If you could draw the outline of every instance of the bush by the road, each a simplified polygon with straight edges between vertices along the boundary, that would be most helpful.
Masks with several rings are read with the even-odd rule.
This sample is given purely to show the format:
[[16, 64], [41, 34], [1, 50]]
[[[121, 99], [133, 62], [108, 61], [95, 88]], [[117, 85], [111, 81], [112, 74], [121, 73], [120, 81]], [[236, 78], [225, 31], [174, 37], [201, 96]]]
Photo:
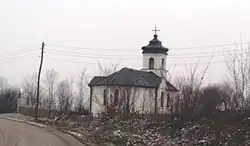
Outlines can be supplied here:
[[16, 112], [17, 106], [17, 102], [18, 92], [16, 90], [12, 89], [4, 89], [6, 90], [2, 90], [0, 93], [0, 113], [9, 113]]

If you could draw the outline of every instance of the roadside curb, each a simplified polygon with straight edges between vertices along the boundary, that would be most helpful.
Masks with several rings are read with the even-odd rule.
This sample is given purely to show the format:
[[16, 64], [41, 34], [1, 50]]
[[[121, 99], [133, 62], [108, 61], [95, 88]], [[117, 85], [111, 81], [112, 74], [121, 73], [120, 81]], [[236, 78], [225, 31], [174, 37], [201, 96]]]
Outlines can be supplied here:
[[46, 125], [34, 122], [31, 122], [27, 121], [14, 118], [8, 117], [2, 117], [5, 119], [9, 120], [23, 123], [28, 124], [42, 128], [49, 127]]
[[[54, 128], [57, 130], [66, 134], [67, 134], [71, 136], [83, 144], [87, 146], [92, 146], [94, 145], [84, 142], [80, 136], [79, 137], [80, 133], [75, 132], [67, 130], [65, 130], [58, 128]], [[13, 121], [27, 124], [35, 126], [40, 128], [44, 128], [48, 127], [48, 125], [40, 124], [41, 123], [31, 122], [27, 121], [14, 118], [8, 117], [1, 117], [4, 119]]]

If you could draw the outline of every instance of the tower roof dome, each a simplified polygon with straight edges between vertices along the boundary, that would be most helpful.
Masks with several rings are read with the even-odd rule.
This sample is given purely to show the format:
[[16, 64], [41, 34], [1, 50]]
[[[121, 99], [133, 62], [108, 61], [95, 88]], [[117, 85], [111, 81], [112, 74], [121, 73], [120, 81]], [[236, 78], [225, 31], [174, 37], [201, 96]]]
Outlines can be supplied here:
[[150, 40], [148, 45], [147, 46], [143, 46], [142, 48], [143, 52], [141, 53], [155, 53], [166, 54], [166, 56], [169, 49], [163, 46], [161, 42], [158, 38], [158, 35], [156, 34], [154, 34], [154, 38], [151, 40]]

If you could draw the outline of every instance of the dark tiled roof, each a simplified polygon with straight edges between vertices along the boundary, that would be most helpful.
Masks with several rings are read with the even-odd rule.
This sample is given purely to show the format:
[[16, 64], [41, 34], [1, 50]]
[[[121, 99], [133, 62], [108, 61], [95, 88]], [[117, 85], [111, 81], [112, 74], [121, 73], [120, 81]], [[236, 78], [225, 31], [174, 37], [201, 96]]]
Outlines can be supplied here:
[[159, 36], [155, 35], [154, 36], [154, 37], [149, 43], [147, 46], [144, 46], [142, 47], [143, 53], [157, 53], [166, 54], [166, 56], [169, 49], [163, 46], [161, 42], [157, 37]]
[[155, 74], [156, 73], [143, 71], [127, 68], [122, 68], [122, 69], [106, 77], [94, 77], [89, 84], [89, 86], [99, 86], [103, 85], [116, 86], [133, 86], [140, 87], [155, 88], [159, 87], [160, 84], [162, 80], [163, 79]]
[[171, 91], [178, 92], [179, 90], [170, 83], [171, 82], [166, 81], [166, 84], [169, 91]]
[[90, 85], [98, 84], [98, 82], [106, 78], [107, 77], [101, 76], [96, 76], [94, 77], [93, 77], [89, 84]]
[[173, 87], [175, 86], [171, 84], [166, 78], [167, 77], [163, 77], [163, 78], [165, 81], [167, 88], [167, 90], [175, 92], [176, 92], [180, 91], [175, 87]]

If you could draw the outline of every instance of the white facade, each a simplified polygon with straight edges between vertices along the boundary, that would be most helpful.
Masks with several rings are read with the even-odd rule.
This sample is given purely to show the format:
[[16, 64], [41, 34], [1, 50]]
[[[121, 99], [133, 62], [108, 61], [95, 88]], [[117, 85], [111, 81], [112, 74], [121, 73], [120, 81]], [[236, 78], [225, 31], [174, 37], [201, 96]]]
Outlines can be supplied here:
[[[159, 76], [165, 76], [165, 78], [167, 74], [166, 65], [166, 60], [167, 56], [166, 54], [156, 53], [144, 53], [143, 56], [143, 66], [142, 70], [147, 71], [151, 71], [158, 75]], [[150, 60], [152, 57], [154, 61], [152, 62], [154, 63], [153, 68], [150, 68]]]
[[[110, 87], [100, 86], [96, 86], [92, 87], [92, 107], [91, 112], [95, 115], [105, 111], [106, 109], [106, 105], [104, 105], [104, 90], [108, 91], [107, 92], [107, 98], [108, 104], [113, 103], [114, 101], [114, 93], [116, 89], [119, 91], [118, 97], [120, 102], [121, 99], [125, 104], [127, 100], [123, 98], [128, 96], [129, 93], [130, 103], [130, 109], [135, 112], [144, 113], [154, 113], [155, 111], [155, 98], [157, 95], [157, 112], [160, 113], [165, 113], [169, 112], [168, 108], [167, 103], [174, 102], [172, 97], [173, 97], [175, 93], [173, 92], [166, 92], [166, 82], [163, 80], [158, 89], [154, 88], [129, 87], [113, 87], [115, 86]], [[163, 103], [161, 103], [162, 101], [161, 96], [163, 91]], [[170, 95], [170, 99], [168, 102], [168, 97], [167, 99], [168, 93]], [[157, 90], [157, 94], [156, 96], [156, 92]]]
[[[95, 115], [102, 112], [106, 110], [106, 105], [104, 105], [104, 90], [106, 89], [108, 92], [107, 96], [108, 104], [112, 103], [113, 105], [114, 99], [114, 92], [116, 89], [119, 90], [119, 94], [118, 96], [119, 100], [124, 98], [124, 93], [125, 91], [125, 96], [126, 98], [130, 92], [129, 99], [130, 97], [130, 102], [131, 110], [133, 110], [141, 113], [148, 112], [153, 112], [154, 110], [154, 97], [155, 89], [134, 87], [130, 88], [120, 87], [111, 87], [99, 86], [95, 86], [97, 87], [93, 87], [92, 92], [92, 113]], [[128, 93], [126, 89], [128, 89], [130, 90]], [[126, 100], [123, 100], [123, 102], [126, 102]]]

